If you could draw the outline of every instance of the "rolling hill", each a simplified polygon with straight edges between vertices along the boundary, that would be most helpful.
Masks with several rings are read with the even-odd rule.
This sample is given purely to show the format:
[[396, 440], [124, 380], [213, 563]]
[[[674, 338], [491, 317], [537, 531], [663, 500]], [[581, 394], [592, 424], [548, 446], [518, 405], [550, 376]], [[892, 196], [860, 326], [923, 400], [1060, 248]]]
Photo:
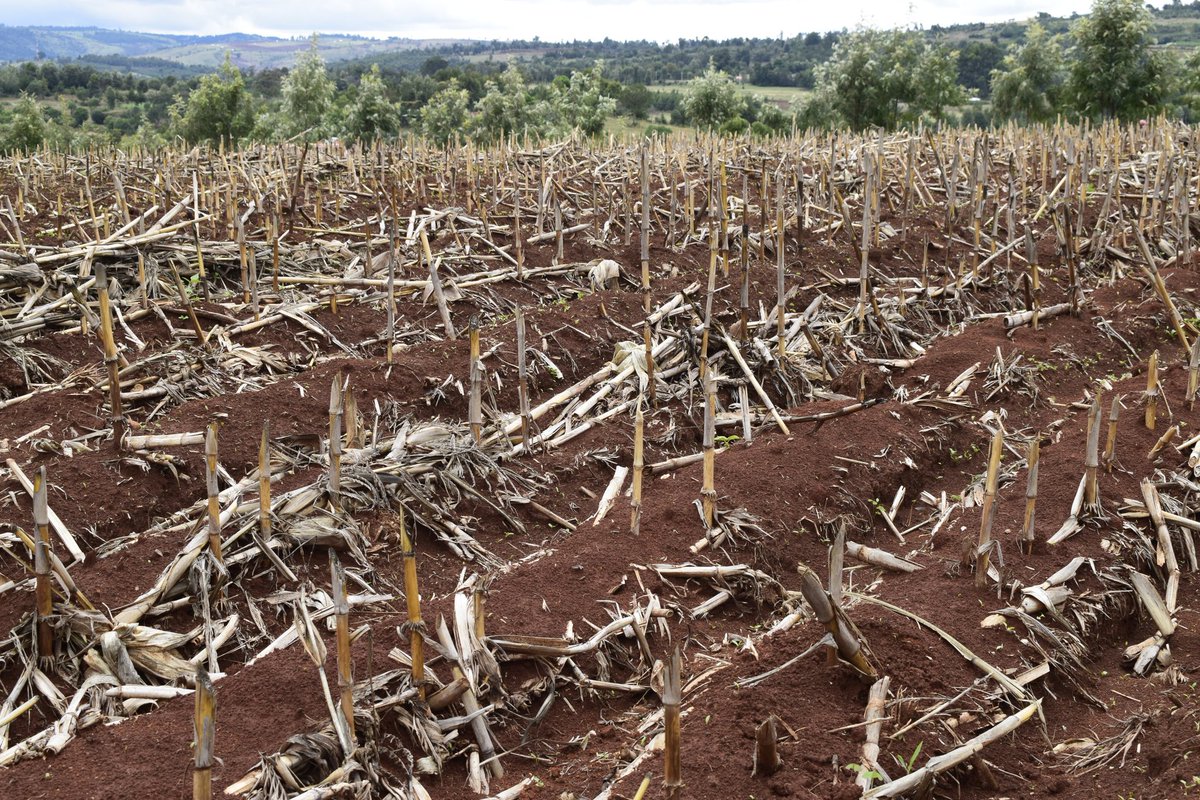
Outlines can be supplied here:
[[[150, 57], [174, 62], [187, 67], [215, 68], [228, 50], [237, 66], [258, 69], [287, 66], [294, 62], [297, 54], [309, 46], [308, 37], [284, 38], [241, 33], [233, 33], [210, 36], [163, 34], [113, 30], [92, 27], [8, 26], [0, 24], [0, 62], [26, 61], [39, 59], [66, 60], [92, 56]], [[330, 62], [394, 51], [437, 48], [454, 44], [454, 40], [421, 40], [395, 37], [383, 39], [337, 34], [322, 34], [319, 40], [320, 53]]]

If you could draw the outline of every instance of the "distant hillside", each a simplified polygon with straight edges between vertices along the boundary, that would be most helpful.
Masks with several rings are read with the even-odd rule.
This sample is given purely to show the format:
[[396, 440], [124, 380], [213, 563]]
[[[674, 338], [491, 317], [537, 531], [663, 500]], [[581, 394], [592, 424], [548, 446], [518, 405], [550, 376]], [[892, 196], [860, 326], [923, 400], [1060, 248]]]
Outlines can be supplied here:
[[[187, 67], [213, 68], [218, 65], [228, 50], [239, 67], [259, 69], [290, 66], [298, 53], [308, 47], [308, 37], [283, 38], [240, 33], [233, 33], [211, 36], [159, 34], [85, 27], [29, 26], [7, 26], [0, 23], [0, 62], [43, 60], [71, 60], [83, 57], [150, 57], [174, 62]], [[422, 40], [403, 38], [376, 39], [338, 34], [321, 34], [319, 46], [323, 56], [331, 62], [397, 51], [438, 48], [454, 44], [455, 40]]]
[[[1177, 0], [1161, 7], [1149, 6], [1154, 20], [1151, 33], [1160, 45], [1173, 46], [1188, 50], [1200, 47], [1200, 0], [1184, 3]], [[1011, 21], [996, 23], [969, 23], [946, 26], [933, 25], [928, 29], [931, 34], [943, 36], [953, 42], [988, 40], [997, 43], [1010, 43], [1022, 40], [1028, 20]], [[1068, 17], [1056, 17], [1044, 12], [1029, 18], [1038, 21], [1050, 34], [1068, 34], [1071, 24], [1081, 15], [1073, 14]]]
[[0, 25], [0, 61], [19, 61], [41, 59], [71, 59], [88, 55], [117, 56], [143, 56], [155, 54], [165, 49], [201, 43], [205, 40], [231, 42], [252, 38], [242, 34], [232, 34], [220, 37], [157, 34], [82, 27], [33, 27]]

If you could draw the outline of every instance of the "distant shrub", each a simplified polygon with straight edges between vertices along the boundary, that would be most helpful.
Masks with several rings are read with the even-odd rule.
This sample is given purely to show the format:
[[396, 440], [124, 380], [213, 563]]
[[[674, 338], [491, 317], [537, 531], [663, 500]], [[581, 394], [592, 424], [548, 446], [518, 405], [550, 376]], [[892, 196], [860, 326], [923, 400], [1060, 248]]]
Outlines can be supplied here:
[[741, 134], [747, 131], [750, 127], [750, 123], [744, 118], [740, 116], [733, 116], [721, 124], [719, 130], [722, 134], [735, 135]]

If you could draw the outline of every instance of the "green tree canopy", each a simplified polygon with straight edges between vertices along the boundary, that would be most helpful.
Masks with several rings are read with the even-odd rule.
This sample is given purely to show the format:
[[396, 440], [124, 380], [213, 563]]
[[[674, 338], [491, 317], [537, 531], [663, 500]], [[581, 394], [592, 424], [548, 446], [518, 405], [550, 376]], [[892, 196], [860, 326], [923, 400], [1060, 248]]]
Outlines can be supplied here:
[[744, 105], [737, 86], [727, 73], [716, 68], [714, 63], [711, 59], [705, 72], [690, 81], [683, 102], [684, 110], [688, 118], [697, 126], [710, 129], [718, 128], [729, 119], [738, 116]]
[[1000, 68], [992, 72], [992, 94], [994, 113], [1002, 118], [1014, 119], [1020, 122], [1045, 122], [1053, 120], [1061, 107], [1066, 77], [1065, 65], [1060, 37], [1049, 35], [1045, 28], [1035, 21], [1027, 27], [1025, 43], [1011, 47]]
[[761, 105], [755, 125], [760, 125], [766, 128], [770, 133], [780, 133], [786, 130], [793, 120], [775, 104], [764, 100]]
[[37, 102], [27, 94], [23, 94], [13, 108], [11, 122], [0, 131], [0, 151], [7, 153], [31, 151], [41, 146], [46, 136], [47, 128], [41, 108]]
[[459, 87], [457, 80], [451, 79], [449, 85], [432, 96], [420, 110], [420, 129], [423, 135], [441, 144], [445, 144], [457, 133], [465, 133], [469, 102], [469, 94], [467, 90]]
[[543, 132], [544, 119], [534, 115], [524, 77], [516, 67], [510, 64], [499, 76], [486, 82], [484, 94], [476, 104], [476, 109], [479, 113], [476, 123], [477, 136], [483, 141], [496, 141], [512, 133], [524, 133], [539, 134]]
[[829, 60], [816, 70], [818, 91], [824, 97], [816, 102], [832, 109], [848, 127], [858, 130], [873, 126], [891, 129], [924, 113], [936, 119], [942, 119], [946, 106], [962, 103], [965, 93], [957, 82], [957, 52], [942, 46], [931, 45], [921, 33], [916, 30], [859, 28], [839, 39]]
[[1070, 89], [1076, 109], [1085, 116], [1125, 119], [1133, 119], [1152, 113], [1161, 107], [1167, 91], [1167, 61], [1151, 49], [1154, 41], [1151, 35], [1152, 16], [1140, 0], [1094, 0], [1090, 14], [1079, 19], [1071, 26], [1075, 44], [1071, 54]]
[[572, 72], [566, 89], [556, 89], [554, 101], [558, 109], [562, 127], [569, 130], [577, 129], [590, 136], [595, 136], [603, 131], [607, 119], [616, 109], [616, 100], [602, 92], [602, 64], [597, 64], [590, 69]]
[[286, 126], [292, 134], [308, 131], [311, 139], [322, 138], [335, 92], [334, 82], [327, 74], [325, 63], [318, 50], [318, 38], [315, 33], [311, 38], [310, 49], [299, 57], [296, 64], [283, 80], [282, 85], [283, 102], [282, 109]]
[[910, 103], [913, 109], [937, 121], [944, 121], [947, 107], [961, 105], [966, 99], [965, 89], [958, 83], [958, 53], [945, 45], [930, 46], [926, 44], [916, 66], [914, 77], [914, 90]]
[[357, 139], [370, 140], [393, 135], [399, 130], [399, 115], [395, 106], [388, 97], [387, 90], [377, 64], [373, 64], [370, 70], [362, 74], [357, 89], [357, 94], [349, 110], [346, 127], [349, 134]]
[[1179, 86], [1179, 101], [1180, 109], [1186, 121], [1193, 124], [1200, 120], [1200, 49], [1187, 60], [1182, 71], [1182, 79]]
[[249, 134], [254, 125], [254, 114], [252, 97], [246, 89], [242, 74], [232, 63], [228, 51], [218, 72], [201, 77], [198, 86], [189, 96], [179, 126], [179, 133], [190, 143], [204, 142], [232, 144]]
[[643, 84], [638, 83], [624, 86], [620, 92], [618, 99], [620, 111], [634, 119], [645, 119], [648, 115], [653, 99], [653, 92]]

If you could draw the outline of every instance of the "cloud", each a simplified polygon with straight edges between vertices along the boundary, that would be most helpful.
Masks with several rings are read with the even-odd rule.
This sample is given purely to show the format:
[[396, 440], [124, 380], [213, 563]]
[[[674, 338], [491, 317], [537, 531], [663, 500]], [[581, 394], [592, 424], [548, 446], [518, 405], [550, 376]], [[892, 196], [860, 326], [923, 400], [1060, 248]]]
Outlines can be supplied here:
[[669, 40], [698, 37], [773, 36], [849, 28], [858, 25], [928, 25], [1027, 18], [1043, 10], [1057, 15], [1088, 11], [1090, 0], [985, 0], [967, 5], [955, 0], [916, 0], [907, 4], [888, 0], [843, 0], [837, 3], [805, 3], [794, 0], [459, 0], [456, 4], [385, 0], [107, 0], [47, 0], [37, 3], [22, 3], [6, 12], [6, 25], [84, 25], [168, 33], [210, 34], [240, 32], [288, 36], [305, 35], [313, 31], [352, 33], [377, 37], [506, 39], [539, 37], [545, 40], [599, 39], [603, 38]]

